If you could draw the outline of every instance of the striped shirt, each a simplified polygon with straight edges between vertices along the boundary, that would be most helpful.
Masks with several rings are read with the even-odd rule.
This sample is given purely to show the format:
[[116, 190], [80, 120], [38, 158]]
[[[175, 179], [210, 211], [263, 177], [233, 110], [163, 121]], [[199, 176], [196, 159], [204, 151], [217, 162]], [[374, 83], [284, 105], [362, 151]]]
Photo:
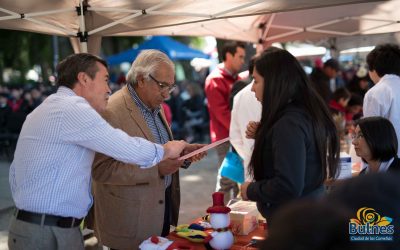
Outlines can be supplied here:
[[[137, 94], [130, 84], [127, 84], [129, 91], [134, 102], [141, 112], [151, 132], [155, 139], [156, 143], [164, 144], [171, 139], [165, 126], [161, 119], [160, 114], [161, 107], [155, 108], [157, 109], [152, 110], [142, 102]], [[167, 188], [171, 184], [172, 180], [171, 174], [166, 176], [164, 176], [166, 185]]]
[[152, 166], [162, 160], [164, 152], [162, 146], [150, 142], [144, 139], [130, 137], [124, 132], [109, 125], [90, 105], [85, 99], [75, 94], [70, 88], [60, 87], [56, 93], [50, 96], [26, 118], [18, 141], [14, 160], [11, 164], [9, 178], [12, 196], [17, 208], [33, 212], [63, 216], [81, 218], [85, 216], [92, 204], [91, 185], [91, 167], [95, 152], [103, 153], [123, 162], [145, 166]]

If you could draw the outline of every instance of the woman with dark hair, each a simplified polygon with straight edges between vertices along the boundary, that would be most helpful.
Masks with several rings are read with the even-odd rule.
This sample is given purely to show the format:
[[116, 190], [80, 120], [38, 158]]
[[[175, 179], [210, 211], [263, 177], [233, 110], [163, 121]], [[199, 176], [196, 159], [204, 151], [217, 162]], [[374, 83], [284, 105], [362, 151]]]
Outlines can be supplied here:
[[242, 197], [257, 202], [258, 209], [263, 216], [270, 220], [274, 211], [286, 202], [302, 197], [318, 197], [324, 193], [323, 183], [329, 177], [335, 177], [338, 170], [339, 148], [339, 140], [334, 122], [326, 104], [311, 86], [308, 77], [296, 59], [287, 51], [275, 48], [269, 48], [262, 53], [256, 61], [253, 74], [254, 80], [252, 90], [262, 105], [262, 118], [255, 134], [255, 144], [248, 173], [253, 176], [254, 182], [245, 182], [241, 188]]
[[356, 122], [356, 127], [352, 143], [354, 145], [357, 156], [361, 157], [364, 163], [366, 163], [364, 169], [359, 173], [362, 174], [378, 172], [395, 171], [400, 171], [400, 161], [397, 156], [398, 146], [398, 142], [396, 132], [391, 122], [386, 118], [375, 116], [377, 117], [369, 117], [361, 119]]

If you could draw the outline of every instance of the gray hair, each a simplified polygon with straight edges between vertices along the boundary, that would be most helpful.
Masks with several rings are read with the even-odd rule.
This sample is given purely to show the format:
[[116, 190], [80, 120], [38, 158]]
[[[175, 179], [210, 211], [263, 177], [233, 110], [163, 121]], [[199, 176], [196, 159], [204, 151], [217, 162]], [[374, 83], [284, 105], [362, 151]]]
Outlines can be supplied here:
[[137, 78], [140, 74], [145, 78], [149, 79], [149, 74], [154, 74], [158, 70], [159, 66], [163, 63], [170, 66], [172, 70], [175, 70], [174, 64], [169, 58], [166, 54], [158, 50], [150, 49], [146, 50], [142, 50], [136, 58], [131, 67], [127, 75], [127, 82], [133, 86], [137, 84]]

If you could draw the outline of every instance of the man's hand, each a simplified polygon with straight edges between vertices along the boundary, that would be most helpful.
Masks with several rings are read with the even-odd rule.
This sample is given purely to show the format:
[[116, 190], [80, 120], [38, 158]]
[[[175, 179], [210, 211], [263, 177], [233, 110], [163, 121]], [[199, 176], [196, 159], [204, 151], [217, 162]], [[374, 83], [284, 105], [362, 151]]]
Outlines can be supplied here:
[[249, 185], [252, 182], [246, 182], [242, 184], [240, 188], [241, 190], [241, 195], [243, 200], [248, 200], [247, 193], [247, 189]]
[[187, 147], [188, 143], [182, 140], [178, 141], [169, 141], [163, 145], [164, 151], [164, 155], [163, 160], [168, 159], [175, 159], [179, 157], [184, 149]]
[[250, 121], [247, 126], [246, 133], [245, 131], [246, 135], [246, 138], [251, 139], [255, 139], [255, 135], [260, 124], [260, 122], [252, 121]]
[[163, 176], [175, 173], [183, 163], [183, 160], [177, 160], [167, 159], [162, 161], [157, 165], [158, 167], [158, 171], [160, 176]]
[[[205, 146], [207, 145], [205, 144], [187, 144], [187, 145], [183, 151], [182, 154], [182, 156], [192, 152]], [[200, 161], [203, 158], [207, 155], [207, 152], [205, 151], [188, 158], [189, 161], [194, 162]]]

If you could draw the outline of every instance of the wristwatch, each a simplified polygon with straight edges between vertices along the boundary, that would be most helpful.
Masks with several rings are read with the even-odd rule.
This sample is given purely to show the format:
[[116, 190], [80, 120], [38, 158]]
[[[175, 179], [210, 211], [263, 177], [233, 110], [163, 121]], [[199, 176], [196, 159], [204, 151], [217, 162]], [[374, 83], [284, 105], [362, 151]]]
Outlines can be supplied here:
[[185, 159], [182, 165], [181, 164], [181, 168], [187, 169], [187, 167], [188, 169], [191, 164], [191, 161], [186, 159]]

